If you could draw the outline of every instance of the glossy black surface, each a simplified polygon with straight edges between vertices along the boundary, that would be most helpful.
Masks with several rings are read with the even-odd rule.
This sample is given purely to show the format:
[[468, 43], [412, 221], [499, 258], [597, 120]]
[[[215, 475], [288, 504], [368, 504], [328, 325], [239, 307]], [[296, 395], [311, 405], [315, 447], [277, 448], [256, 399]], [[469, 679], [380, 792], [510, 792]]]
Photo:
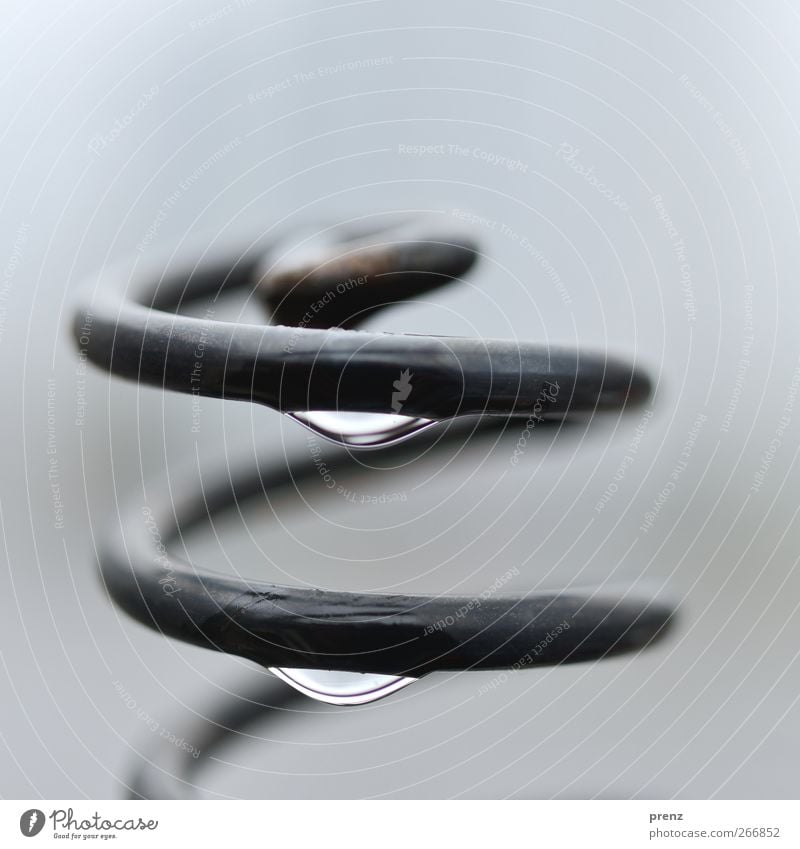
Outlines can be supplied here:
[[[279, 304], [290, 294], [305, 310], [320, 290], [355, 277], [364, 277], [352, 316], [339, 307], [338, 322], [354, 323], [367, 306], [380, 307], [390, 302], [383, 282], [370, 269], [386, 274], [397, 261], [399, 274], [390, 294], [419, 293], [467, 269], [475, 251], [467, 237], [430, 235], [405, 228], [381, 230], [369, 235], [379, 247], [333, 239], [314, 263], [302, 256], [282, 265], [278, 288], [268, 289], [270, 258], [264, 246], [216, 259], [203, 256], [191, 270], [163, 276], [160, 269], [141, 269], [132, 281], [103, 280], [75, 312], [75, 331], [92, 326], [81, 342], [91, 360], [117, 374], [169, 389], [202, 394], [262, 402], [277, 409], [392, 412], [392, 386], [401, 370], [414, 374], [413, 391], [404, 403], [402, 414], [444, 419], [469, 413], [561, 415], [644, 400], [650, 388], [647, 378], [627, 363], [611, 363], [603, 357], [504, 341], [233, 324], [189, 318], [174, 313], [186, 302], [236, 287], [260, 288]], [[169, 498], [160, 504], [132, 506], [105, 541], [100, 553], [102, 576], [114, 600], [136, 619], [172, 637], [249, 658], [266, 666], [400, 674], [416, 678], [430, 671], [534, 666], [593, 659], [644, 646], [663, 631], [673, 612], [664, 604], [578, 592], [535, 593], [521, 598], [472, 598], [320, 591], [238, 579], [200, 570], [167, 552], [175, 534], [260, 488], [268, 492], [286, 483], [286, 464], [273, 461], [271, 466], [232, 473], [226, 463], [202, 487], [170, 481]], [[198, 373], [195, 351], [200, 339], [205, 346], [202, 367]], [[336, 296], [343, 305], [352, 290], [346, 287]], [[541, 392], [549, 386], [549, 399], [542, 410]], [[457, 438], [458, 428], [450, 428], [446, 438]]]
[[[414, 390], [403, 404], [402, 415], [438, 419], [468, 414], [528, 415], [536, 410], [542, 391], [557, 384], [558, 390], [546, 404], [545, 415], [613, 408], [646, 400], [651, 389], [647, 376], [629, 364], [591, 353], [513, 341], [317, 329], [306, 327], [244, 325], [175, 315], [175, 310], [192, 300], [238, 287], [264, 286], [265, 245], [219, 257], [199, 257], [196, 265], [167, 272], [158, 264], [139, 268], [131, 279], [115, 280], [111, 270], [96, 282], [74, 314], [75, 334], [91, 325], [85, 350], [90, 361], [120, 376], [174, 391], [261, 403], [283, 411], [330, 410], [392, 413], [393, 383], [404, 369], [414, 375]], [[295, 297], [294, 318], [323, 288], [337, 294], [325, 308], [337, 310], [327, 321], [352, 323], [372, 305], [376, 308], [400, 298], [404, 289], [413, 295], [437, 286], [466, 269], [470, 253], [469, 240], [451, 235], [445, 243], [423, 233], [409, 235], [403, 230], [396, 238], [418, 240], [389, 254], [402, 257], [400, 284], [393, 284], [388, 296], [384, 278], [370, 275], [362, 265], [363, 252], [352, 255], [354, 267], [336, 264], [337, 275], [313, 277], [313, 294]], [[342, 281], [366, 276], [366, 282], [353, 289], [336, 292], [336, 276]], [[202, 369], [197, 373], [195, 352], [200, 341], [206, 346]], [[424, 275], [425, 267], [413, 272], [412, 259], [434, 265], [435, 274]], [[309, 286], [308, 277], [295, 270], [299, 286]]]

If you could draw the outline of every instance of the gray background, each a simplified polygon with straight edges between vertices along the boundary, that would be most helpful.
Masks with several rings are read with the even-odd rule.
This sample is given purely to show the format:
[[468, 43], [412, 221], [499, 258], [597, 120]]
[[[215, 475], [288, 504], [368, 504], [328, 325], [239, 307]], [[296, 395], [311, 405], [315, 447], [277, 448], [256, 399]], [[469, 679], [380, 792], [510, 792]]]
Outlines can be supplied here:
[[[798, 792], [798, 541], [796, 465], [799, 442], [798, 148], [800, 15], [790, 2], [556, 2], [546, 8], [523, 2], [284, 2], [84, 3], [6, 2], [0, 29], [0, 75], [4, 120], [0, 129], [0, 336], [2, 403], [0, 654], [0, 794], [7, 797], [114, 797], [157, 727], [181, 735], [182, 716], [257, 673], [243, 662], [168, 642], [123, 618], [106, 600], [93, 571], [93, 538], [115, 516], [117, 499], [166, 466], [252, 442], [311, 463], [304, 434], [269, 410], [203, 401], [199, 434], [192, 433], [192, 401], [90, 374], [83, 379], [66, 331], [71, 299], [86, 275], [115, 260], [175, 246], [187, 239], [392, 209], [471, 210], [493, 224], [478, 225], [487, 256], [467, 283], [380, 319], [384, 329], [528, 338], [636, 357], [658, 383], [646, 432], [611, 501], [596, 509], [633, 440], [641, 412], [536, 431], [518, 468], [509, 467], [513, 444], [471, 445], [463, 452], [347, 483], [369, 494], [404, 492], [401, 505], [353, 506], [313, 480], [297, 494], [254, 504], [187, 543], [198, 562], [256, 577], [352, 588], [482, 592], [510, 567], [519, 568], [507, 591], [574, 585], [666, 587], [682, 601], [683, 619], [670, 640], [643, 655], [586, 666], [521, 673], [481, 695], [492, 674], [434, 676], [371, 708], [298, 713], [229, 749], [201, 776], [205, 793], [238, 796], [796, 797]], [[643, 520], [679, 462], [698, 416], [705, 416], [671, 493], [646, 532]], [[407, 155], [405, 144], [460, 145], [468, 155]], [[476, 148], [521, 162], [515, 171], [475, 157]]]

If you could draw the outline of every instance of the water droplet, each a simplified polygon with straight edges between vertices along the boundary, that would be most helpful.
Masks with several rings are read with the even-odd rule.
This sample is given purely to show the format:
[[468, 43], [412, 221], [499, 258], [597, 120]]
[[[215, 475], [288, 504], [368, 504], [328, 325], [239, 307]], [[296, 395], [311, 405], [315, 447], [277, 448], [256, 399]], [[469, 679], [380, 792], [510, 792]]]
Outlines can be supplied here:
[[303, 669], [270, 668], [271, 672], [303, 694], [313, 699], [335, 705], [358, 705], [376, 701], [405, 687], [417, 679], [406, 677], [387, 675]]
[[[432, 420], [398, 415], [326, 411], [287, 413], [287, 415], [327, 440], [353, 448], [374, 448], [386, 446], [405, 440], [436, 423]], [[302, 669], [270, 668], [271, 672], [302, 693], [313, 699], [336, 705], [358, 705], [376, 701], [405, 687], [417, 679], [401, 676]]]
[[387, 414], [326, 411], [291, 412], [287, 415], [327, 440], [353, 448], [372, 448], [383, 447], [403, 441], [436, 423], [434, 420]]

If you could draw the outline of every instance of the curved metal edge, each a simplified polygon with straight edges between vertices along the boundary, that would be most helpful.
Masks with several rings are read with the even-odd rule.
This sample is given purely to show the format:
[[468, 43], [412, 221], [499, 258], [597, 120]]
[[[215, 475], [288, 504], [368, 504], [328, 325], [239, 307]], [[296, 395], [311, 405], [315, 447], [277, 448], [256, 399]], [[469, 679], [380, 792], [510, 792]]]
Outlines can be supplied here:
[[[100, 563], [104, 582], [115, 601], [137, 620], [170, 636], [205, 647], [236, 654], [267, 666], [378, 673], [417, 677], [435, 670], [493, 669], [585, 661], [640, 648], [666, 632], [673, 615], [672, 607], [662, 602], [586, 592], [537, 593], [521, 598], [480, 598], [322, 591], [230, 577], [198, 569], [167, 552], [177, 534], [250, 496], [297, 485], [301, 477], [285, 468], [256, 466], [250, 456], [239, 469], [227, 466], [198, 477], [195, 469], [184, 479], [172, 478], [162, 490], [173, 494], [159, 503], [128, 507], [121, 518], [121, 524], [101, 548]], [[352, 461], [346, 450], [326, 461], [334, 471]], [[409, 450], [406, 446], [385, 449], [388, 460]], [[455, 432], [437, 438], [458, 438]], [[304, 473], [313, 474], [309, 463]]]
[[[73, 322], [74, 339], [89, 361], [119, 376], [178, 392], [261, 403], [285, 412], [334, 410], [379, 413], [394, 413], [393, 384], [403, 370], [413, 375], [413, 390], [403, 404], [402, 415], [438, 420], [471, 414], [559, 416], [572, 412], [611, 409], [644, 401], [651, 391], [648, 377], [630, 364], [601, 355], [508, 340], [491, 340], [241, 324], [188, 317], [174, 312], [199, 295], [218, 295], [235, 288], [254, 287], [266, 247], [262, 245], [204, 256], [202, 264], [177, 264], [171, 256], [130, 270], [106, 269], [76, 307]], [[455, 242], [431, 242], [421, 233], [414, 244], [450, 254]], [[197, 368], [196, 349], [201, 341], [205, 349], [202, 369]]]

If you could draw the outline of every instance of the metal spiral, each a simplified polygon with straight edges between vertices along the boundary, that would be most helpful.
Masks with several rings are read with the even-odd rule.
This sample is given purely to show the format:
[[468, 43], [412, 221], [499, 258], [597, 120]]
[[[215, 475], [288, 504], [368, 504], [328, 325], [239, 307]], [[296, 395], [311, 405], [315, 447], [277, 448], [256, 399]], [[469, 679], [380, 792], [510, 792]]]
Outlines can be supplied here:
[[[440, 225], [435, 218], [388, 216], [313, 231], [309, 237], [262, 238], [228, 251], [202, 250], [183, 268], [164, 257], [130, 275], [107, 270], [85, 292], [74, 313], [74, 334], [87, 358], [114, 374], [165, 389], [267, 405], [341, 445], [328, 463], [333, 469], [353, 465], [353, 451], [371, 447], [398, 458], [410, 450], [405, 440], [436, 447], [478, 430], [501, 430], [512, 417], [557, 417], [642, 403], [650, 394], [649, 379], [631, 364], [584, 352], [513, 341], [364, 332], [355, 328], [380, 309], [451, 283], [469, 271], [479, 252], [469, 233]], [[321, 591], [230, 577], [182, 561], [169, 550], [178, 534], [243, 500], [294, 485], [313, 470], [308, 462], [292, 464], [268, 451], [263, 459], [232, 470], [229, 462], [182, 481], [171, 480], [143, 517], [140, 503], [129, 507], [99, 543], [100, 574], [113, 600], [136, 619], [170, 637], [253, 660], [282, 677], [224, 705], [190, 730], [207, 752], [266, 711], [288, 708], [302, 694], [339, 704], [367, 703], [433, 671], [502, 669], [588, 661], [643, 647], [666, 632], [674, 610], [660, 601], [592, 592], [537, 592], [518, 597], [491, 597], [476, 604], [468, 597]], [[165, 745], [132, 780], [133, 797], [166, 798], [192, 796], [198, 762], [174, 746]], [[272, 322], [261, 325], [201, 320], [182, 314], [187, 304], [241, 287], [258, 298]], [[194, 350], [203, 338], [203, 369], [197, 370]], [[562, 621], [570, 624], [555, 640], [544, 640]], [[413, 393], [405, 392], [403, 374], [413, 375]], [[467, 605], [469, 616], [454, 615]]]

